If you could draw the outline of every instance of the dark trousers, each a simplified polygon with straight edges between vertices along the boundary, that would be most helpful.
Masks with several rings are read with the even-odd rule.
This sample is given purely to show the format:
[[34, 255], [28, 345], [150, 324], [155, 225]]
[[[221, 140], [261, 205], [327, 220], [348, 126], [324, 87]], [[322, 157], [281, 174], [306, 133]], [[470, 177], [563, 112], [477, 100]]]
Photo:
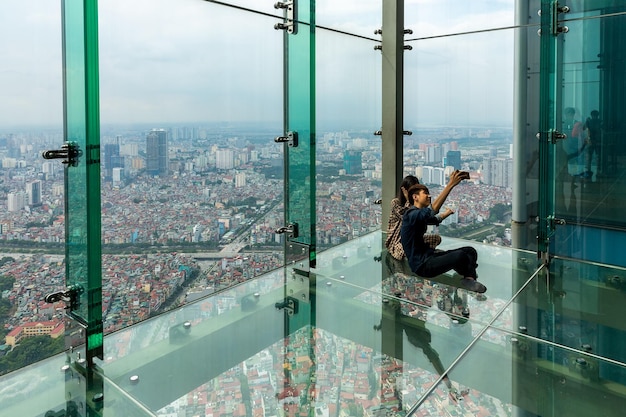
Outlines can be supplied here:
[[464, 277], [470, 277], [477, 278], [477, 253], [475, 249], [471, 247], [462, 247], [457, 249], [445, 251], [437, 251], [424, 262], [416, 273], [420, 276], [428, 278], [434, 277], [449, 271], [453, 270]]

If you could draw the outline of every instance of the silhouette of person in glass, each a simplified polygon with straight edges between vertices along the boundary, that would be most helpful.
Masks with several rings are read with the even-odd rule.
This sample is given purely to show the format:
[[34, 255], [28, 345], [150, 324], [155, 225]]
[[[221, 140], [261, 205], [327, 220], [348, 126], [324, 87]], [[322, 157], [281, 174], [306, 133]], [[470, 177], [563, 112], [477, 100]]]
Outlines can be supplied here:
[[572, 176], [580, 176], [583, 172], [583, 165], [580, 157], [585, 147], [585, 143], [583, 139], [584, 127], [583, 123], [575, 118], [576, 110], [572, 107], [568, 107], [564, 109], [563, 127], [563, 131], [567, 136], [562, 142], [567, 158], [568, 173]]
[[556, 147], [555, 171], [555, 199], [556, 211], [569, 217], [573, 217], [577, 216], [578, 206], [578, 194], [576, 190], [578, 187], [578, 183], [582, 178], [582, 174], [584, 170], [584, 162], [581, 158], [585, 145], [583, 138], [584, 130], [584, 124], [576, 119], [576, 110], [572, 107], [568, 107], [563, 110], [562, 128], [561, 132], [565, 134], [565, 138], [560, 141], [561, 145]]
[[[592, 110], [584, 125], [584, 129], [586, 133], [586, 138], [585, 142], [586, 146], [585, 161], [585, 172], [581, 175], [586, 179], [591, 179], [593, 175], [591, 168], [594, 153], [597, 159], [599, 155], [601, 136], [602, 122], [599, 116], [600, 114], [598, 110]], [[598, 162], [598, 171], [601, 165]]]

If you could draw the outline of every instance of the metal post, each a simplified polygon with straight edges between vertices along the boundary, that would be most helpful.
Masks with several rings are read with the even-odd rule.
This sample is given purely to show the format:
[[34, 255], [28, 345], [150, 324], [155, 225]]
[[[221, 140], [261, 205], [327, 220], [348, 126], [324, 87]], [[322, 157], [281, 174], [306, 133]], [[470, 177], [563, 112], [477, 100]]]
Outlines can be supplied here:
[[390, 211], [390, 202], [396, 194], [401, 182], [403, 173], [403, 71], [404, 33], [404, 0], [383, 0], [382, 22], [382, 221], [381, 227], [383, 231], [387, 230]]
[[[514, 91], [513, 146], [519, 156], [513, 159], [514, 174], [513, 181], [512, 233], [513, 247], [527, 249], [528, 239], [528, 221], [526, 188], [528, 155], [524, 158], [520, 155], [524, 155], [523, 150], [527, 149], [528, 131], [526, 124], [527, 118], [528, 99], [527, 94], [528, 59], [527, 30], [523, 29], [516, 29], [514, 36], [515, 44]], [[516, 0], [515, 27], [524, 28], [528, 21], [529, 5], [527, 0]]]

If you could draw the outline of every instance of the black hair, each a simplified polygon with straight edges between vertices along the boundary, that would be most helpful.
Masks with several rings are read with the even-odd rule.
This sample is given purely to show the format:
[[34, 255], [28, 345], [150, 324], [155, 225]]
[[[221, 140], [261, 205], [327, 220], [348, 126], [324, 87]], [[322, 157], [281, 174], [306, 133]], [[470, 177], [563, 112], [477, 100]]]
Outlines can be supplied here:
[[428, 187], [422, 184], [415, 184], [408, 189], [408, 198], [411, 204], [413, 204], [413, 197], [411, 197], [415, 194], [417, 194], [421, 191], [425, 191], [427, 193], [429, 193]]
[[414, 185], [419, 184], [419, 181], [417, 177], [413, 175], [409, 175], [403, 178], [400, 188], [398, 192], [397, 197], [400, 202], [400, 205], [403, 206], [406, 202], [407, 201], [402, 190], [402, 188], [403, 188], [408, 191], [408, 189]]

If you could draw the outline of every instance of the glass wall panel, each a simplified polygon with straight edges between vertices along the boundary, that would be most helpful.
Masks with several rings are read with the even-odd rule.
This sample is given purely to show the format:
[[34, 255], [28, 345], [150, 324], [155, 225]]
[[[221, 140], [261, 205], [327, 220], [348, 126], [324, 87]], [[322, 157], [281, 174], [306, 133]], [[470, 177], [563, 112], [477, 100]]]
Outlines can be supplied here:
[[514, 24], [516, 0], [491, 0], [476, 2], [461, 2], [454, 0], [431, 0], [413, 1], [405, 0], [405, 28], [414, 31], [405, 39], [433, 37], [459, 34], [469, 32], [491, 30], [501, 28], [511, 28]]
[[[85, 338], [87, 345], [87, 360], [90, 364], [94, 355], [102, 356], [102, 309], [101, 250], [100, 158], [99, 87], [97, 4], [73, 2], [62, 2], [63, 41], [64, 124], [66, 152], [69, 156], [63, 162], [65, 166], [65, 217], [66, 243], [65, 248], [66, 274], [65, 281], [69, 294], [65, 301], [68, 315], [85, 326]], [[62, 298], [55, 294], [57, 300]]]
[[226, 0], [222, 1], [218, 0], [203, 0], [205, 1], [224, 6], [233, 6], [240, 9], [259, 13], [263, 14], [275, 16], [280, 19], [283, 15], [283, 8], [276, 8], [274, 5], [278, 3], [277, 1], [267, 0], [269, 1], [249, 0]]
[[[621, 139], [626, 132], [622, 121], [625, 103], [624, 63], [622, 57], [625, 52], [624, 46], [619, 40], [626, 22], [625, 5], [608, 7], [607, 2], [581, 2], [573, 5], [569, 13], [560, 15], [569, 31], [561, 35], [560, 49], [559, 78], [563, 80], [558, 91], [560, 118], [556, 124], [568, 137], [555, 145], [557, 153], [557, 165], [554, 169], [562, 175], [556, 176], [555, 191], [556, 216], [565, 220], [565, 225], [557, 228], [555, 239], [555, 252], [567, 256], [621, 265], [625, 265], [620, 249], [626, 240], [624, 217], [622, 213], [625, 205], [624, 153]], [[601, 16], [610, 12], [617, 15]]]
[[105, 313], [105, 331], [110, 332], [217, 290], [225, 288], [282, 265], [282, 245], [275, 231], [283, 222], [283, 164], [282, 145], [273, 142], [283, 129], [282, 31], [273, 30], [275, 19], [256, 13], [200, 0], [135, 2], [109, 1], [100, 3], [102, 162], [103, 299]]
[[381, 73], [380, 52], [373, 49], [375, 42], [318, 28], [316, 32], [317, 54], [316, 60], [317, 140], [316, 150], [317, 176], [317, 246], [322, 250], [380, 228], [380, 206], [373, 204], [381, 195], [381, 139], [373, 133], [381, 128]]
[[285, 72], [284, 77], [285, 125], [284, 130], [287, 137], [275, 140], [284, 141], [285, 165], [285, 188], [284, 193], [285, 225], [292, 230], [285, 233], [287, 264], [293, 265], [295, 253], [303, 263], [305, 270], [315, 265], [316, 254], [315, 189], [315, 112], [316, 108], [315, 103], [315, 11], [314, 2], [303, 0], [297, 3], [298, 13], [298, 22], [289, 22], [290, 18], [286, 18], [286, 25], [284, 40]]
[[43, 302], [45, 295], [65, 289], [64, 244], [65, 240], [63, 191], [63, 166], [60, 161], [46, 161], [41, 156], [43, 150], [59, 149], [63, 142], [63, 91], [62, 70], [61, 3], [42, 0], [28, 0], [19, 2], [0, 2], [0, 32], [2, 57], [0, 66], [0, 375], [9, 372], [63, 350], [63, 301], [52, 304]]
[[[490, 327], [471, 348], [460, 362], [449, 372], [450, 380], [459, 387], [451, 393], [442, 383], [428, 393], [428, 397], [420, 403], [415, 416], [426, 412], [430, 415], [493, 415], [558, 417], [563, 416], [582, 417], [590, 415], [601, 415], [609, 417], [617, 417], [623, 415], [624, 393], [623, 386], [617, 386], [603, 376], [603, 371], [624, 373], [624, 365], [599, 358], [581, 350], [567, 349], [527, 337], [522, 334], [508, 333]], [[566, 363], [555, 363], [542, 357], [544, 352], [551, 352], [560, 357], [569, 358]]]
[[[544, 339], [571, 349], [580, 349], [622, 363], [626, 363], [626, 356], [624, 348], [626, 341], [626, 326], [622, 318], [623, 305], [626, 299], [623, 289], [626, 281], [626, 271], [621, 268], [591, 263], [559, 259], [555, 258], [549, 268], [549, 276], [544, 273], [514, 298], [512, 303], [493, 324], [508, 331], [521, 332], [531, 337]], [[626, 383], [626, 373], [611, 375], [611, 379], [622, 384]], [[561, 363], [567, 363], [567, 358], [557, 357], [553, 354], [545, 353], [546, 357]]]
[[44, 416], [48, 411], [57, 412], [66, 408], [65, 394], [66, 388], [65, 383], [73, 378], [72, 371], [66, 364], [66, 354], [59, 354], [13, 373], [0, 378], [0, 400], [2, 404], [3, 414], [10, 415], [33, 416]]
[[287, 313], [276, 306], [284, 297], [284, 276], [281, 269], [188, 304], [109, 335], [105, 336], [105, 360], [99, 364], [107, 381], [157, 415], [174, 414], [209, 415], [220, 410], [243, 407], [253, 408], [264, 407], [275, 411], [277, 399], [275, 394], [283, 389], [283, 365], [298, 347], [298, 342], [287, 352], [289, 338], [284, 334], [284, 317]]
[[452, 191], [445, 205], [456, 211], [438, 228], [441, 235], [511, 246], [511, 228], [513, 176], [513, 97], [514, 63], [513, 50], [514, 30], [503, 30], [422, 40], [406, 43], [413, 48], [404, 52], [404, 118], [405, 128], [413, 133], [404, 140], [404, 172], [418, 177], [430, 190], [435, 197], [448, 180], [449, 173], [456, 169], [470, 171], [470, 180], [463, 182]]
[[[363, 37], [374, 38], [374, 30], [381, 28], [382, 18], [382, 0], [344, 0], [340, 1], [326, 0], [315, 0], [316, 26], [339, 31]], [[278, 2], [277, 1], [267, 0], [263, 1], [255, 0], [228, 0], [220, 3], [226, 3], [279, 17], [283, 16], [282, 9], [276, 9], [274, 5]]]
[[376, 37], [374, 31], [381, 28], [382, 20], [382, 0], [349, 0], [351, 1], [316, 0], [316, 24], [318, 28], [320, 27], [332, 29], [363, 37], [370, 38]]

